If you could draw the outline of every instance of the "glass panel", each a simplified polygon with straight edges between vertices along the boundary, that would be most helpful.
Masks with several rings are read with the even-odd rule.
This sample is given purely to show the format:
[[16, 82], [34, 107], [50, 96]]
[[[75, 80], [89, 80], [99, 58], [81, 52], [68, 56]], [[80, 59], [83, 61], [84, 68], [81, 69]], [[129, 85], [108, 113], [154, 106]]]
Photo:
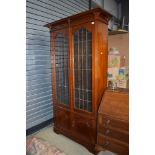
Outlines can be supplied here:
[[91, 112], [92, 110], [92, 32], [90, 32], [85, 28], [81, 28], [74, 33], [74, 83], [75, 89], [74, 87], [75, 99], [75, 108], [81, 109], [84, 110]]
[[59, 103], [65, 104], [69, 104], [69, 94], [68, 75], [68, 42], [66, 36], [62, 33], [58, 33], [56, 34], [55, 45], [55, 56], [56, 72], [56, 87], [57, 99]]

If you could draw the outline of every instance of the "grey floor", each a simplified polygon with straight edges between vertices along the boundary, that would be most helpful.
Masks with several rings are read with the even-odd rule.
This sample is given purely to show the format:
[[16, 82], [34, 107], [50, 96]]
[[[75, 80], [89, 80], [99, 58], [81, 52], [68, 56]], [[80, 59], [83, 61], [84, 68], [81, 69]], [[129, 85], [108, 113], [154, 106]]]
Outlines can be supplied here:
[[[31, 137], [29, 136], [34, 136], [42, 139], [47, 141], [51, 144], [55, 146], [63, 151], [68, 155], [93, 155], [93, 154], [89, 152], [86, 148], [79, 144], [64, 136], [60, 134], [57, 134], [53, 132], [53, 128], [51, 125], [47, 127], [42, 129], [41, 130], [37, 132], [32, 135], [28, 136]], [[100, 151], [98, 155], [117, 155], [113, 153], [108, 151], [102, 151], [101, 153]]]

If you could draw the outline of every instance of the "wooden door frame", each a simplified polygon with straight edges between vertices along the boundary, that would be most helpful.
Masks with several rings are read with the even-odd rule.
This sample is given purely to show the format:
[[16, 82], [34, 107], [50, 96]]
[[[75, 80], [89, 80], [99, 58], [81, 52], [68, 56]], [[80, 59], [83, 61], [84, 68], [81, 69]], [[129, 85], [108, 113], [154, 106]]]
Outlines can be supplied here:
[[[71, 76], [72, 74], [71, 81], [72, 81], [71, 88], [72, 97], [71, 106], [72, 111], [79, 113], [80, 112], [81, 114], [85, 114], [91, 117], [95, 116], [95, 98], [94, 94], [95, 88], [95, 75], [94, 77], [95, 69], [95, 48], [94, 41], [95, 33], [94, 35], [95, 29], [94, 31], [95, 27], [95, 26], [89, 22], [84, 22], [86, 23], [81, 23], [77, 25], [73, 26], [72, 26], [70, 34], [71, 45], [71, 49], [73, 50], [70, 51], [71, 59], [71, 69], [72, 67], [71, 73], [72, 71]], [[73, 41], [74, 37], [74, 32], [79, 29], [81, 28], [83, 27], [90, 31], [91, 33], [92, 31], [92, 112], [91, 112], [84, 110], [75, 108], [74, 103], [74, 39]]]
[[[70, 61], [69, 56], [70, 58], [69, 49], [69, 41], [68, 32], [68, 28], [62, 28], [64, 29], [59, 30], [61, 29], [51, 32], [51, 56], [52, 72], [52, 93], [53, 103], [55, 107], [60, 106], [60, 107], [70, 109], [71, 103], [71, 99], [70, 95], [71, 97], [70, 86], [70, 72], [69, 74], [70, 66]], [[67, 38], [68, 44], [68, 90], [69, 94], [68, 95], [69, 101], [68, 105], [66, 105], [62, 103], [58, 102], [57, 96], [56, 85], [56, 72], [55, 57], [55, 45], [56, 33], [64, 33]]]

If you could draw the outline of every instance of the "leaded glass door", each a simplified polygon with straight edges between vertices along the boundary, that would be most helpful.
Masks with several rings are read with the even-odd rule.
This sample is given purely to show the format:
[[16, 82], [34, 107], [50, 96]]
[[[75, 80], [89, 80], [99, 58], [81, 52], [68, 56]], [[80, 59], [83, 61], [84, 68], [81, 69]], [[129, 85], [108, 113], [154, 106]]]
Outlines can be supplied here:
[[91, 30], [90, 30], [83, 26], [75, 30], [73, 34], [73, 45], [74, 53], [73, 51], [74, 59], [73, 57], [74, 61], [74, 85], [73, 91], [74, 97], [74, 108], [77, 109], [83, 110], [88, 112], [92, 112], [92, 34]]
[[69, 78], [68, 71], [69, 65], [68, 57], [69, 59], [68, 37], [66, 31], [57, 31], [59, 32], [55, 32], [54, 46], [55, 62], [55, 83], [56, 101], [58, 104], [65, 105], [69, 106]]

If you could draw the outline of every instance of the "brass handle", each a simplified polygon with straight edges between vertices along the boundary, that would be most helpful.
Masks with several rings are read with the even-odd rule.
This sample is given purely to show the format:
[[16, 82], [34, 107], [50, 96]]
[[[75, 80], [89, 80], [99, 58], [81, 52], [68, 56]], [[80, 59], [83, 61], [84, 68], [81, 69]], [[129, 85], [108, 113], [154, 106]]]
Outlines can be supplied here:
[[107, 146], [111, 143], [108, 141], [106, 141], [104, 145], [105, 148]]
[[86, 125], [89, 127], [90, 127], [90, 125], [87, 121]]
[[110, 130], [108, 128], [105, 132], [105, 134], [111, 133], [110, 132]]
[[107, 119], [106, 124], [109, 124], [110, 122], [110, 120], [108, 120]]
[[72, 121], [72, 127], [76, 126], [75, 125], [75, 121]]

